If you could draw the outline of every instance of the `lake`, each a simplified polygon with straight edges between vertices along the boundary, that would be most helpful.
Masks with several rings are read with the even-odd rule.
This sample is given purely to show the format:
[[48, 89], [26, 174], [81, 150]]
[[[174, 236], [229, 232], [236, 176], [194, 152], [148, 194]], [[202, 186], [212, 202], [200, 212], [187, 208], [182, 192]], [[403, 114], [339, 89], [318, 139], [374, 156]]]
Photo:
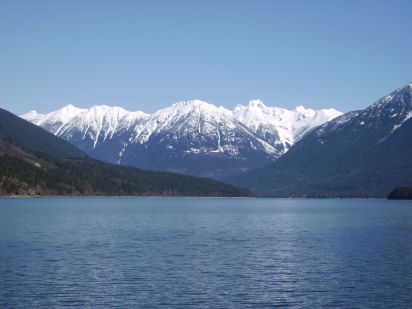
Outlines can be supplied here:
[[276, 306], [301, 307], [412, 307], [412, 201], [362, 200], [183, 198], [64, 198], [4, 199], [0, 200], [0, 308], [64, 307], [101, 308], [115, 307], [124, 308], [138, 307], [175, 308], [241, 308], [245, 307], [264, 308]]

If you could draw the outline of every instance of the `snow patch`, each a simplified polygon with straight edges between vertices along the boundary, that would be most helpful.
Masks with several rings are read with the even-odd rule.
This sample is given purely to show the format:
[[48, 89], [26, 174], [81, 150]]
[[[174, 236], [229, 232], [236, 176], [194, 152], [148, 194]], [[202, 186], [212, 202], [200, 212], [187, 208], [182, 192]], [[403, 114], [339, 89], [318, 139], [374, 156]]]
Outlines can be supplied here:
[[391, 134], [395, 132], [398, 129], [408, 120], [412, 118], [412, 111], [410, 112], [406, 115], [406, 116], [399, 124], [395, 124], [392, 130], [391, 129]]

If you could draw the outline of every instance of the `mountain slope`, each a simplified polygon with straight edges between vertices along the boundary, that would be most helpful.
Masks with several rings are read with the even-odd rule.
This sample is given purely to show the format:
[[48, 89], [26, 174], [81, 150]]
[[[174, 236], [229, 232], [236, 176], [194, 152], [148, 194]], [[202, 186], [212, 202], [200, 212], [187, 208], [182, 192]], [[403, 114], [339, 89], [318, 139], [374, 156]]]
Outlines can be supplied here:
[[308, 132], [312, 129], [343, 114], [333, 109], [322, 109], [320, 110], [306, 109], [301, 105], [292, 110], [288, 110], [283, 108], [273, 107], [269, 107], [265, 105], [259, 100], [252, 100], [247, 106], [239, 105], [233, 111], [235, 118], [241, 122], [259, 137], [271, 144], [277, 146], [280, 152], [284, 153], [294, 144], [298, 141]]
[[130, 167], [113, 165], [88, 158], [73, 146], [38, 127], [1, 109], [0, 136], [6, 138], [0, 138], [0, 195], [32, 195], [36, 194], [45, 195], [159, 195], [208, 196], [250, 196], [251, 192], [210, 179], [188, 176], [165, 172], [159, 172], [145, 171]]
[[86, 155], [79, 150], [79, 149], [68, 142], [59, 138], [37, 126], [29, 122], [25, 121], [11, 113], [5, 110], [0, 108], [0, 138], [9, 140], [13, 143], [32, 151], [41, 152], [60, 158], [84, 157]]
[[260, 195], [269, 196], [361, 196], [384, 197], [395, 187], [399, 186], [412, 185], [412, 82], [379, 100], [364, 110], [347, 113], [315, 129], [309, 133], [276, 162], [268, 168], [254, 171], [232, 180], [233, 183], [249, 187]]
[[300, 107], [292, 111], [276, 108], [266, 107], [261, 101], [252, 101], [246, 106], [240, 105], [233, 111], [198, 100], [180, 102], [150, 115], [140, 112], [129, 112], [119, 107], [95, 106], [89, 109], [80, 109], [70, 106], [45, 115], [32, 112], [21, 116], [77, 146], [88, 154], [103, 161], [156, 170], [165, 170], [194, 175], [213, 177], [217, 178], [264, 165], [272, 162], [286, 152], [294, 142], [315, 127], [341, 114], [333, 109], [316, 111]]
[[23, 157], [7, 154], [0, 155], [0, 195], [126, 195], [139, 195], [196, 196], [251, 196], [251, 192], [210, 179], [187, 176], [165, 172], [151, 172], [123, 166], [116, 166], [91, 159], [61, 160], [46, 156], [31, 154], [10, 144], [6, 141], [0, 141], [2, 148], [13, 148], [13, 153], [18, 153]]

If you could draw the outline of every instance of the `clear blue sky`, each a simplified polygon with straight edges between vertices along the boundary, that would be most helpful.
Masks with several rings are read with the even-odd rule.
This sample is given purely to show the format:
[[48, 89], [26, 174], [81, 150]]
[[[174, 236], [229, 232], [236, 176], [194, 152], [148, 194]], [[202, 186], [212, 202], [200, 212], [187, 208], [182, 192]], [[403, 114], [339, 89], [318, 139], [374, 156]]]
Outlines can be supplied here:
[[131, 110], [151, 112], [177, 101], [197, 98], [230, 108], [258, 97], [268, 105], [290, 108], [300, 105], [315, 108], [334, 107], [343, 111], [363, 108], [378, 98], [412, 80], [412, 1], [376, 1], [351, 0], [298, 1], [288, 0], [212, 1], [162, 1], [92, 0], [41, 1], [0, 0], [0, 106], [18, 114], [34, 109], [45, 113], [70, 103], [83, 107], [99, 104], [119, 105]]

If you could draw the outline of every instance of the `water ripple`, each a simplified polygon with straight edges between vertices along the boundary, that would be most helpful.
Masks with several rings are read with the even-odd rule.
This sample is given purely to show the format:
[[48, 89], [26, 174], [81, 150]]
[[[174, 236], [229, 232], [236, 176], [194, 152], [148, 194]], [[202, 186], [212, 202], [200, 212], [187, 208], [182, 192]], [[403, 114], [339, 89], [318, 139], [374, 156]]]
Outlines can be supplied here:
[[412, 302], [412, 204], [392, 201], [366, 200], [310, 200], [135, 198], [66, 199], [52, 198], [48, 199], [0, 199], [0, 308], [57, 307], [105, 308], [109, 307], [204, 308], [338, 307], [409, 307]]

